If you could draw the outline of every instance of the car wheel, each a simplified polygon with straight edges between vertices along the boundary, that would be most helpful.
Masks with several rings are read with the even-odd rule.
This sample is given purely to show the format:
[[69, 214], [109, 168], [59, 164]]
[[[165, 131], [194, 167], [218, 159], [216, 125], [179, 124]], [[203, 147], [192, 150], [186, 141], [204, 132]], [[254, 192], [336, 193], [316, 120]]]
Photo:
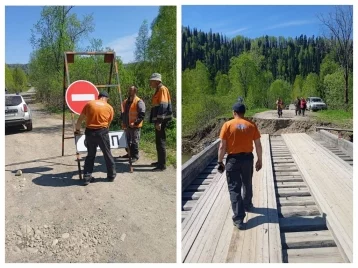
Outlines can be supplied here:
[[33, 127], [32, 122], [31, 122], [27, 124], [26, 125], [27, 131], [32, 131]]

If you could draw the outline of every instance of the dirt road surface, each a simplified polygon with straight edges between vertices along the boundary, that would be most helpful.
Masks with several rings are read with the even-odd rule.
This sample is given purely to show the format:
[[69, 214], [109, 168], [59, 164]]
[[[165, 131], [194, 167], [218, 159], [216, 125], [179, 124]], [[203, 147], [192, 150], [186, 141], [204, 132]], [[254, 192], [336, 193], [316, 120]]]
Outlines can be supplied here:
[[[6, 201], [5, 232], [5, 254], [6, 262], [176, 262], [176, 173], [174, 167], [169, 167], [164, 173], [151, 173], [149, 165], [151, 161], [142, 154], [140, 160], [134, 165], [134, 173], [128, 173], [128, 164], [117, 159], [117, 178], [113, 183], [105, 181], [106, 170], [102, 154], [97, 157], [93, 176], [100, 179], [84, 187], [78, 177], [74, 143], [72, 139], [65, 141], [65, 156], [61, 158], [61, 130], [62, 120], [58, 116], [48, 115], [37, 105], [31, 107], [34, 113], [34, 128], [32, 132], [17, 130], [7, 131], [5, 139], [6, 152], [5, 159], [5, 193]], [[72, 135], [71, 123], [66, 128], [66, 136]], [[125, 150], [112, 150], [115, 156], [123, 154]], [[24, 173], [20, 176], [15, 176], [15, 172], [20, 169]]]

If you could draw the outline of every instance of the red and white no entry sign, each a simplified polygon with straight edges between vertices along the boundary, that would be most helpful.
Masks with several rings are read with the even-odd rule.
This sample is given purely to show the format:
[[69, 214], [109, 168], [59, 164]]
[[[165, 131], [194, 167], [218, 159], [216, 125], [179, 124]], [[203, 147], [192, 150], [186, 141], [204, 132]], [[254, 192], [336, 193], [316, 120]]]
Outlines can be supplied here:
[[69, 108], [75, 113], [79, 115], [88, 101], [97, 99], [99, 94], [98, 89], [91, 82], [84, 80], [80, 80], [73, 82], [67, 89], [65, 99], [66, 97], [66, 102]]

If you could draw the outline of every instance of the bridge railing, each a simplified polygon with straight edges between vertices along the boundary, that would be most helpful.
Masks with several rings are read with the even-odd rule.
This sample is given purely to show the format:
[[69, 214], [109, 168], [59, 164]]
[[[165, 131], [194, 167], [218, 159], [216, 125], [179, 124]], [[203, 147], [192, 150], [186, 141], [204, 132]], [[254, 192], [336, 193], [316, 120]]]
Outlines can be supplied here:
[[195, 155], [182, 166], [182, 192], [202, 171], [217, 155], [219, 143], [220, 139], [218, 139], [215, 141], [207, 147], [202, 151], [196, 155]]

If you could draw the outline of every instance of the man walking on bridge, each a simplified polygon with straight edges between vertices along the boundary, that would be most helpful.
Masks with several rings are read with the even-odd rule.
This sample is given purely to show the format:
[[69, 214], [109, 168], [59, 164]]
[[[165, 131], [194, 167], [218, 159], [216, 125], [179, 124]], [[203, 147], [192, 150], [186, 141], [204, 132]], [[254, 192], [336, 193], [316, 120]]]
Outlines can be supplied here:
[[158, 161], [151, 164], [156, 167], [152, 171], [164, 171], [166, 168], [166, 135], [165, 131], [167, 124], [172, 118], [172, 107], [170, 94], [168, 88], [163, 85], [162, 82], [161, 74], [157, 73], [153, 73], [150, 78], [150, 87], [156, 90], [152, 98], [152, 107], [150, 117], [150, 122], [154, 124], [155, 128], [155, 132], [157, 155]]
[[[258, 159], [255, 166], [257, 172], [262, 168], [262, 149], [260, 139], [260, 133], [255, 123], [248, 120], [244, 117], [246, 110], [245, 105], [238, 101], [233, 107], [233, 113], [234, 119], [224, 123], [220, 133], [220, 138], [221, 140], [218, 152], [218, 156], [219, 172], [223, 172], [226, 169], [227, 182], [233, 211], [234, 214], [232, 218], [235, 226], [240, 229], [244, 228], [243, 221], [246, 215], [245, 211], [249, 211], [253, 207], [252, 200], [253, 195], [252, 190], [253, 160], [253, 144], [254, 142]], [[227, 152], [226, 167], [223, 162], [223, 158]], [[243, 196], [241, 196], [241, 188], [243, 188]]]
[[109, 94], [104, 91], [99, 94], [98, 100], [93, 100], [88, 102], [83, 109], [77, 121], [75, 135], [80, 133], [81, 125], [82, 121], [86, 119], [86, 128], [85, 132], [86, 140], [86, 145], [88, 153], [85, 161], [84, 170], [84, 175], [85, 185], [88, 185], [89, 183], [94, 181], [92, 174], [98, 145], [99, 146], [103, 154], [107, 169], [107, 179], [112, 182], [116, 176], [116, 169], [114, 159], [111, 153], [109, 135], [109, 127], [113, 119], [114, 113], [112, 106], [108, 104]]
[[[134, 162], [138, 161], [139, 157], [139, 150], [140, 130], [142, 126], [145, 115], [145, 105], [144, 101], [137, 96], [138, 89], [134, 86], [130, 86], [128, 94], [128, 98], [123, 101], [123, 107], [124, 111], [122, 115], [122, 128], [125, 130], [129, 144], [130, 155], [133, 163]], [[129, 154], [122, 156], [122, 158], [128, 158]]]

